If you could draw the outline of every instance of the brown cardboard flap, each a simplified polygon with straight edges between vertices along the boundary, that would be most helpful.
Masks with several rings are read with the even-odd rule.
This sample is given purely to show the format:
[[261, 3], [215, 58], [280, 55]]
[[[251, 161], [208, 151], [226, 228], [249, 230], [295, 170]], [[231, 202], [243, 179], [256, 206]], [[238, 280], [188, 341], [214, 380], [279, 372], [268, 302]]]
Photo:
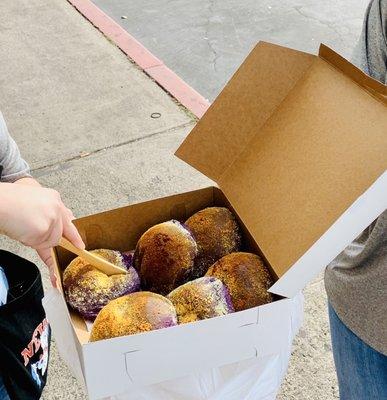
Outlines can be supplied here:
[[216, 180], [260, 247], [262, 252], [279, 278], [312, 246], [358, 197], [362, 195], [387, 168], [387, 111], [386, 104], [353, 80], [353, 76], [323, 59], [306, 55], [264, 43], [257, 46], [176, 154]]
[[359, 84], [368, 90], [382, 101], [387, 104], [387, 86], [369, 76], [348, 61], [344, 58], [325, 45], [321, 44], [319, 51], [319, 57], [323, 59], [352, 79]]
[[264, 42], [259, 42], [220, 94], [177, 151], [177, 156], [204, 174], [217, 182], [226, 169], [234, 162], [237, 157], [270, 116], [309, 67], [315, 56]]

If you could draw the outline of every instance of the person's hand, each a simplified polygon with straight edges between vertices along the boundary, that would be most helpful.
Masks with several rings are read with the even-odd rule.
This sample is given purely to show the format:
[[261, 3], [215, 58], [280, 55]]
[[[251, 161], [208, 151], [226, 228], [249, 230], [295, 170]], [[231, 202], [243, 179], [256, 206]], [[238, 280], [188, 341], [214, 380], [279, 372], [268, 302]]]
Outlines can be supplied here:
[[74, 217], [72, 213], [63, 203], [58, 192], [54, 190], [40, 187], [38, 184], [22, 184], [0, 183], [0, 231], [13, 239], [17, 240], [25, 245], [36, 249], [43, 261], [49, 266], [52, 284], [56, 283], [52, 269], [52, 262], [50, 249], [58, 244], [61, 237], [64, 236], [78, 248], [84, 248], [84, 243], [72, 221]]
[[39, 256], [48, 268], [50, 280], [53, 287], [56, 288], [57, 286], [57, 278], [55, 274], [54, 267], [54, 262], [52, 256], [52, 249], [50, 248], [47, 248], [43, 249], [37, 249], [36, 251]]

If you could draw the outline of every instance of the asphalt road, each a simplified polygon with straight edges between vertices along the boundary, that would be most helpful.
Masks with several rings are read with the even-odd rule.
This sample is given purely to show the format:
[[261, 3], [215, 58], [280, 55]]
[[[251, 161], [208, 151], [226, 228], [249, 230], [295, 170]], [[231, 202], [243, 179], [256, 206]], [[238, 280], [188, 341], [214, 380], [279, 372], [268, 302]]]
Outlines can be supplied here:
[[140, 1], [128, 0], [92, 0], [97, 5], [202, 95], [212, 101], [255, 44], [260, 40], [264, 40], [309, 52], [316, 52], [320, 43], [324, 42], [345, 56], [349, 57], [360, 33], [364, 12], [369, 0], [286, 0], [282, 1], [266, 0], [147, 0]]

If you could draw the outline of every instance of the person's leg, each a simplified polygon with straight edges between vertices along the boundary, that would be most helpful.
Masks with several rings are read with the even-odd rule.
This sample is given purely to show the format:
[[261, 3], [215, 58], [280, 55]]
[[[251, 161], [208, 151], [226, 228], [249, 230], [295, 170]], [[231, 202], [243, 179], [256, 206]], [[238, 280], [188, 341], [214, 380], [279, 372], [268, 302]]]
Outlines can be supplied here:
[[331, 305], [329, 305], [329, 314], [333, 352], [339, 386], [340, 400], [376, 400], [387, 399], [387, 357], [370, 347], [358, 337], [349, 329], [343, 323], [339, 318]]
[[1, 375], [0, 378], [0, 400], [10, 400], [9, 396], [8, 395], [5, 387]]

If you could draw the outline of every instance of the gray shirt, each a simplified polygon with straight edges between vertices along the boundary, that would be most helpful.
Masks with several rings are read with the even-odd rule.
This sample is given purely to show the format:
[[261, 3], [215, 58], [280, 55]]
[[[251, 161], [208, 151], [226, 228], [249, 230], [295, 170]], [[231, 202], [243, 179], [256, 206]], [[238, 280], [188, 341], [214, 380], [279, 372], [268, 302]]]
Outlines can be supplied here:
[[[344, 324], [366, 343], [381, 353], [387, 355], [387, 210], [349, 246], [327, 267], [325, 275], [325, 285], [329, 301]], [[365, 72], [383, 83], [387, 82], [387, 0], [373, 0], [367, 9], [363, 30], [359, 43], [354, 53], [354, 62]]]
[[6, 182], [13, 182], [21, 178], [30, 176], [30, 172], [29, 167], [25, 160], [21, 156], [18, 148], [15, 142], [9, 134], [6, 124], [3, 117], [2, 113], [0, 111], [0, 164], [3, 168], [1, 179], [1, 181]]
[[[1, 112], [0, 113], [0, 166], [2, 167], [1, 182], [13, 182], [21, 178], [30, 176], [30, 172], [28, 164], [22, 158], [15, 142], [9, 134], [5, 121]], [[8, 289], [8, 285], [4, 274], [0, 274], [0, 293], [4, 293], [5, 297]]]

